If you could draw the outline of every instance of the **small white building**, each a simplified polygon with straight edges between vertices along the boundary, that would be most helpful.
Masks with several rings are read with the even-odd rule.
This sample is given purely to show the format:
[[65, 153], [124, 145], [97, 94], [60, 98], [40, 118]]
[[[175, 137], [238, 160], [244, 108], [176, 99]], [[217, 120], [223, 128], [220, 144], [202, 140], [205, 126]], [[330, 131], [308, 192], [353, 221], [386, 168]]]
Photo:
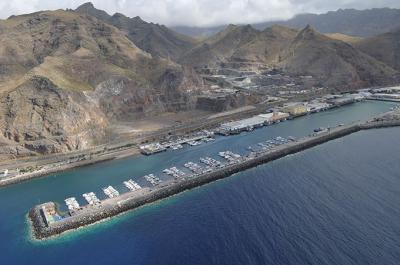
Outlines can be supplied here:
[[307, 112], [312, 113], [323, 111], [328, 109], [332, 106], [330, 104], [322, 102], [311, 102], [311, 103], [306, 104]]

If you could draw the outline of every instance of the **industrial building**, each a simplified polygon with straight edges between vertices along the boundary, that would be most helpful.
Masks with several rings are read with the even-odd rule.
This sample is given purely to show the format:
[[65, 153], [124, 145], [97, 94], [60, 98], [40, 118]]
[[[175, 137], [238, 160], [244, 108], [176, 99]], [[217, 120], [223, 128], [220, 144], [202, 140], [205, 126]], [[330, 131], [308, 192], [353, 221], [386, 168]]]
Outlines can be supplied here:
[[44, 204], [43, 204], [40, 210], [42, 216], [45, 221], [46, 225], [48, 225], [52, 223], [62, 219], [62, 218], [57, 212], [56, 205], [53, 203], [46, 203]]
[[146, 145], [140, 146], [140, 150], [142, 154], [148, 155], [157, 153], [162, 152], [167, 150], [168, 149], [159, 143], [151, 143]]
[[355, 102], [364, 100], [365, 98], [366, 97], [361, 94], [348, 94], [344, 95], [334, 95], [331, 97], [327, 99], [327, 103], [331, 104], [335, 106], [341, 106], [350, 104]]
[[309, 113], [314, 113], [326, 110], [330, 108], [331, 106], [330, 104], [322, 102], [311, 102], [306, 105], [307, 111]]
[[232, 122], [222, 124], [220, 127], [220, 133], [225, 134], [232, 134], [239, 133], [243, 131], [250, 131], [257, 128], [287, 119], [289, 117], [289, 113], [277, 112], [272, 112], [274, 113], [262, 114], [253, 117]]
[[282, 121], [288, 119], [290, 115], [289, 114], [289, 113], [274, 111], [274, 112], [266, 114], [260, 114], [259, 117], [265, 118], [265, 120], [266, 124], [270, 124]]
[[396, 93], [400, 93], [400, 86], [397, 86], [393, 87], [389, 87], [374, 89], [371, 91], [374, 93], [385, 93], [389, 94]]
[[298, 116], [307, 114], [307, 108], [305, 104], [300, 102], [292, 102], [294, 103], [289, 103], [285, 104], [281, 111], [286, 112], [293, 116]]
[[377, 94], [373, 94], [367, 98], [371, 99], [387, 101], [393, 101], [397, 102], [400, 101], [400, 94], [391, 94], [379, 93], [375, 93]]

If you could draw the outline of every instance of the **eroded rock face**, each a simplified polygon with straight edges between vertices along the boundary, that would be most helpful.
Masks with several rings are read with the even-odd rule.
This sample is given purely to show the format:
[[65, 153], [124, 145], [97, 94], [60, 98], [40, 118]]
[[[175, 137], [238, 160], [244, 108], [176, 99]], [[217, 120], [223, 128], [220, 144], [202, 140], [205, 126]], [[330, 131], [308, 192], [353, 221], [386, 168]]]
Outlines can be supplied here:
[[184, 111], [195, 108], [197, 95], [203, 88], [204, 84], [202, 79], [192, 70], [184, 69], [179, 70], [171, 70], [165, 71], [163, 75], [157, 81], [156, 85], [161, 93], [158, 101], [162, 103], [166, 111], [175, 112], [180, 111]]
[[48, 153], [53, 153], [84, 149], [91, 145], [97, 139], [101, 138], [107, 125], [107, 121], [105, 117], [96, 105], [87, 99], [85, 95], [81, 92], [66, 91], [60, 89], [47, 79], [42, 77], [34, 77], [1, 98], [0, 107], [3, 113], [1, 116], [1, 133], [7, 139], [23, 145], [27, 149], [43, 154]]
[[198, 98], [196, 106], [199, 109], [207, 111], [220, 112], [226, 111], [244, 106], [252, 104], [258, 103], [259, 99], [258, 99], [253, 96], [246, 95], [242, 93], [238, 93], [236, 94], [232, 94], [228, 95], [211, 97], [207, 96], [202, 96]]
[[129, 117], [139, 117], [147, 114], [145, 113], [155, 111], [159, 107], [155, 106], [153, 96], [149, 88], [139, 84], [133, 80], [121, 77], [119, 78], [111, 78], [99, 84], [96, 88], [94, 92], [89, 94], [92, 97], [97, 101], [101, 109], [108, 118], [120, 120]]
[[[117, 15], [118, 21], [127, 19], [143, 30], [140, 42], [149, 49], [141, 50], [129, 36], [132, 28], [121, 25], [122, 30], [111, 25], [101, 17], [86, 11], [94, 9], [92, 5], [83, 5], [84, 13], [67, 10], [45, 11], [11, 18], [0, 22], [0, 154], [20, 155], [32, 152], [45, 154], [79, 150], [101, 143], [114, 140], [112, 130], [107, 125], [115, 120], [125, 120], [134, 121], [138, 118], [155, 116], [165, 112], [176, 112], [194, 108], [197, 91], [202, 89], [202, 80], [194, 71], [185, 69], [171, 60], [169, 56], [160, 56], [175, 47], [187, 49], [191, 47], [191, 41], [176, 36], [166, 28]], [[161, 43], [156, 42], [163, 36], [171, 36]], [[145, 41], [148, 34], [151, 40]], [[168, 47], [162, 47], [166, 42]]]
[[176, 112], [189, 110], [196, 108], [196, 96], [203, 86], [202, 81], [196, 74], [186, 70], [179, 69], [175, 70], [171, 69], [166, 71], [156, 80], [152, 86], [148, 85], [144, 85], [131, 79], [123, 77], [114, 77], [100, 83], [96, 88], [94, 92], [87, 93], [87, 95], [97, 102], [100, 108], [109, 119], [122, 120], [140, 118], [159, 114], [165, 112]]

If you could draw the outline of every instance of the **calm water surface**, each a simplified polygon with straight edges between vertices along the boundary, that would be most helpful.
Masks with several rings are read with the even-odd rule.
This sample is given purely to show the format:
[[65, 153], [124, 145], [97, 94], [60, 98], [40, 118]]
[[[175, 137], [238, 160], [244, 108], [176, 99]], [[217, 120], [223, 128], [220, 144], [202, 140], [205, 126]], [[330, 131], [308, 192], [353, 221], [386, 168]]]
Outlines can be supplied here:
[[396, 128], [361, 132], [241, 173], [228, 178], [139, 209], [105, 222], [43, 242], [31, 241], [26, 216], [27, 211], [35, 204], [48, 201], [62, 202], [66, 197], [75, 196], [83, 203], [81, 193], [93, 191], [100, 195], [102, 186], [111, 185], [123, 191], [122, 181], [131, 178], [143, 183], [140, 177], [149, 173], [159, 173], [163, 169], [174, 165], [181, 166], [188, 161], [197, 161], [199, 157], [206, 155], [215, 156], [220, 151], [229, 150], [244, 153], [249, 145], [281, 135], [300, 137], [308, 134], [315, 128], [368, 119], [372, 115], [389, 110], [393, 103], [366, 102], [331, 111], [308, 116], [237, 136], [218, 138], [215, 142], [192, 148], [168, 152], [149, 157], [138, 157], [115, 161], [78, 169], [0, 189], [0, 265], [47, 264], [58, 265], [79, 264], [400, 264], [400, 152], [399, 137], [400, 129]]

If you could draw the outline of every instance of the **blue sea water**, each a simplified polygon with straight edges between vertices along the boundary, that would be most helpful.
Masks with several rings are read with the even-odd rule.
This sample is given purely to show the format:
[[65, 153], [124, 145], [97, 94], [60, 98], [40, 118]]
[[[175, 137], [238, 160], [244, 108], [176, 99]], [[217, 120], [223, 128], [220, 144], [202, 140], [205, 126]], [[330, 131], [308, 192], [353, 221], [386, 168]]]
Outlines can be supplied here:
[[249, 145], [278, 136], [303, 136], [309, 134], [314, 128], [367, 119], [373, 115], [388, 110], [393, 104], [380, 102], [366, 102], [301, 118], [236, 136], [219, 138], [213, 143], [149, 157], [142, 156], [85, 167], [0, 189], [0, 265], [49, 264], [65, 265], [70, 264], [336, 264], [400, 264], [400, 161], [399, 128], [394, 128], [360, 132], [276, 161], [144, 207], [101, 223], [42, 242], [32, 240], [26, 215], [28, 210], [37, 203], [48, 201], [62, 202], [66, 197], [74, 196], [80, 197], [83, 192], [94, 191], [99, 194], [102, 187], [109, 184], [122, 190], [122, 181], [131, 178], [138, 179], [145, 174], [159, 172], [166, 167], [198, 160], [199, 156], [210, 155], [215, 156], [217, 152], [228, 149], [243, 153]]

